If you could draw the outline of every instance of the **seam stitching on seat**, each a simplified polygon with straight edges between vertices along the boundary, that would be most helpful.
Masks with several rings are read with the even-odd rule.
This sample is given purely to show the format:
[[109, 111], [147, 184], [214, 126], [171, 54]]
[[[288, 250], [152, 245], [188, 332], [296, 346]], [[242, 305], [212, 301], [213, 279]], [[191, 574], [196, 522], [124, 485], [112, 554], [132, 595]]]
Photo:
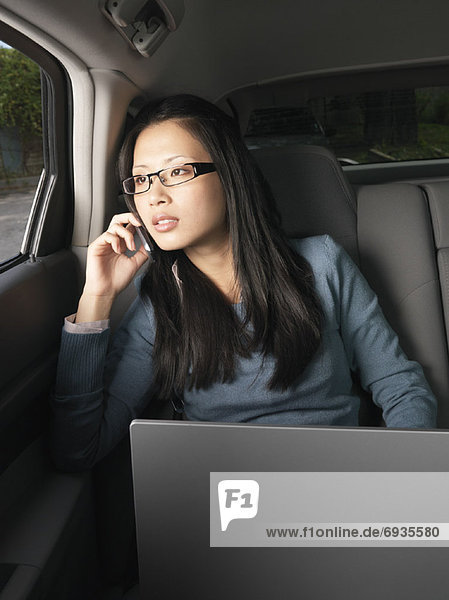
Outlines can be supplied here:
[[428, 281], [420, 285], [412, 290], [403, 298], [399, 301], [398, 306], [405, 302], [409, 297], [422, 288], [427, 286], [430, 284], [439, 283], [439, 280], [434, 278], [434, 279]]
[[428, 205], [430, 210], [431, 219], [431, 223], [433, 226], [435, 237], [438, 244], [442, 243], [442, 233], [440, 221], [439, 216], [438, 204], [435, 199], [435, 195], [432, 189], [427, 186], [424, 186], [420, 188], [424, 193], [427, 198]]
[[447, 257], [446, 258], [445, 253], [441, 253], [440, 255], [443, 263], [444, 275], [444, 283], [443, 281], [444, 289], [442, 290], [443, 294], [443, 311], [446, 315], [447, 310], [445, 309], [445, 305], [444, 298], [448, 296], [449, 294], [449, 272], [448, 268], [449, 264]]
[[441, 299], [443, 311], [443, 321], [445, 326], [446, 332], [446, 342], [449, 343], [449, 337], [448, 320], [449, 318], [447, 302], [445, 302], [445, 298], [447, 298], [449, 294], [449, 268], [448, 270], [449, 263], [448, 259], [445, 255], [445, 253], [440, 253], [440, 255], [444, 272], [444, 280], [442, 280], [441, 292], [442, 296]]
[[346, 201], [355, 214], [356, 214], [356, 203], [352, 201], [352, 197], [348, 195], [348, 193], [345, 186], [341, 180], [341, 175], [334, 163], [326, 158], [326, 159], [329, 163], [335, 175], [337, 175], [338, 184], [343, 192]]

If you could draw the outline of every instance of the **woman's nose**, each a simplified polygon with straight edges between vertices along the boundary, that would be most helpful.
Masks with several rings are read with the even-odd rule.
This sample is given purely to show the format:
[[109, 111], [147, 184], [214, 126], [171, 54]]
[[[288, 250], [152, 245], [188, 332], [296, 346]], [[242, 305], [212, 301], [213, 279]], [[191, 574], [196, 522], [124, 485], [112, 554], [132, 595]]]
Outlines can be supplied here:
[[158, 205], [168, 203], [171, 201], [170, 193], [169, 192], [169, 188], [163, 185], [158, 177], [154, 175], [150, 188], [146, 194], [146, 197], [150, 205]]

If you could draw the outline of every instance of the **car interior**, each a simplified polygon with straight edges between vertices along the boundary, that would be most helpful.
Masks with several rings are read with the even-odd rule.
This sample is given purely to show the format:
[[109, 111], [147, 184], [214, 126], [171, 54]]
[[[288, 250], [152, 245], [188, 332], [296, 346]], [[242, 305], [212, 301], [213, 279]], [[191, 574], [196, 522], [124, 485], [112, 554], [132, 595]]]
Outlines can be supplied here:
[[[90, 472], [62, 473], [53, 466], [47, 445], [51, 415], [48, 401], [54, 385], [60, 335], [64, 317], [75, 312], [82, 285], [88, 245], [105, 230], [113, 214], [127, 211], [117, 180], [115, 166], [120, 145], [140, 107], [148, 100], [176, 93], [193, 93], [214, 102], [237, 120], [253, 156], [273, 190], [284, 228], [291, 238], [329, 234], [347, 250], [373, 288], [408, 357], [419, 362], [438, 401], [438, 428], [449, 428], [449, 38], [447, 28], [449, 5], [442, 0], [419, 2], [380, 0], [376, 3], [325, 0], [315, 4], [286, 0], [276, 2], [183, 0], [0, 0], [0, 53], [15, 50], [37, 65], [40, 79], [41, 140], [38, 167], [29, 167], [30, 126], [25, 119], [25, 82], [20, 71], [13, 72], [14, 96], [25, 127], [22, 132], [23, 166], [9, 167], [5, 138], [17, 139], [20, 118], [10, 123], [0, 116], [0, 239], [11, 239], [11, 246], [0, 246], [0, 540], [0, 600], [120, 598], [138, 577], [128, 438], [124, 440]], [[354, 385], [361, 395], [360, 426], [383, 427], [382, 416], [354, 375]], [[8, 203], [19, 202], [25, 186], [30, 198], [21, 230], [11, 235], [16, 212]], [[116, 301], [110, 327], [115, 329], [135, 294], [132, 284]], [[171, 418], [172, 408], [154, 400], [144, 417]], [[0, 114], [7, 109], [0, 84]]]

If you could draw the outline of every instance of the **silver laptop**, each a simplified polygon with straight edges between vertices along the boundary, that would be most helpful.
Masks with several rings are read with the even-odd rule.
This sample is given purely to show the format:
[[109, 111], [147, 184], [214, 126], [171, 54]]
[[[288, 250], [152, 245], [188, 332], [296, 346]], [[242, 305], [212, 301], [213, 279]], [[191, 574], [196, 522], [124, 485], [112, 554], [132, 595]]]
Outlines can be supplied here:
[[136, 420], [130, 425], [141, 599], [247, 600], [297, 599], [394, 600], [448, 599], [449, 590], [449, 432], [439, 431], [299, 427]]

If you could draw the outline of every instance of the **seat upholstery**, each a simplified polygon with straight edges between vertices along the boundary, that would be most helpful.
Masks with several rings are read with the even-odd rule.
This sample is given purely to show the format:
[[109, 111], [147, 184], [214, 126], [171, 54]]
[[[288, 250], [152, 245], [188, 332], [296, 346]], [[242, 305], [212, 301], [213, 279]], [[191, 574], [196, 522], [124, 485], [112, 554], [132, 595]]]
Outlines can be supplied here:
[[359, 262], [357, 240], [356, 196], [334, 155], [326, 148], [318, 146], [285, 146], [253, 151], [252, 153], [273, 191], [282, 220], [282, 225], [288, 236], [292, 238], [323, 234], [332, 232], [332, 237], [345, 248], [355, 262]]
[[285, 147], [254, 151], [254, 156], [272, 187], [285, 229], [290, 236], [303, 236], [327, 233], [342, 245], [359, 265], [367, 280], [378, 295], [387, 319], [398, 334], [402, 346], [407, 355], [422, 364], [427, 378], [439, 402], [439, 427], [449, 427], [449, 365], [441, 296], [440, 279], [446, 287], [446, 319], [449, 319], [449, 183], [427, 190], [432, 197], [433, 224], [439, 222], [439, 271], [435, 258], [432, 221], [425, 192], [418, 185], [403, 183], [362, 186], [355, 192], [351, 187], [334, 154], [326, 148], [310, 146], [296, 147]]
[[437, 260], [440, 281], [441, 285], [444, 316], [446, 325], [446, 340], [449, 345], [449, 242], [449, 182], [436, 182], [425, 184], [422, 187], [428, 198], [432, 220]]
[[401, 345], [408, 356], [421, 363], [434, 393], [439, 400], [438, 421], [440, 427], [446, 427], [449, 422], [449, 365], [441, 295], [440, 279], [435, 257], [434, 236], [431, 217], [426, 196], [419, 186], [406, 183], [392, 183], [383, 185], [363, 186], [358, 191], [358, 237], [362, 271], [378, 295], [386, 316], [399, 335]]

